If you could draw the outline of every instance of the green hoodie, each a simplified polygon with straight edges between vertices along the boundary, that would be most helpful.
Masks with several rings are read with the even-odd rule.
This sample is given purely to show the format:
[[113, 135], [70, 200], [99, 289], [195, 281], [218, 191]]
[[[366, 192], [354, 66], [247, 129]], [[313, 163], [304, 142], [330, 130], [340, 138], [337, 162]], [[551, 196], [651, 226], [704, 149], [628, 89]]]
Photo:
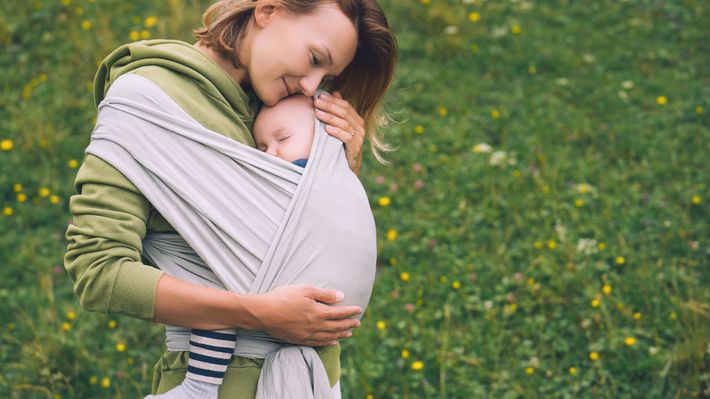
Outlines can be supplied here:
[[[108, 163], [90, 153], [86, 155], [74, 181], [76, 195], [70, 196], [69, 207], [74, 219], [65, 233], [69, 242], [64, 259], [65, 266], [74, 282], [74, 288], [82, 307], [90, 311], [121, 314], [145, 320], [153, 320], [156, 285], [163, 272], [142, 262], [142, 240], [148, 231], [175, 231], [129, 180]], [[104, 97], [112, 82], [125, 73], [134, 73], [150, 79], [160, 87], [193, 118], [207, 128], [243, 143], [255, 146], [250, 131], [260, 103], [252, 91], [246, 91], [220, 67], [191, 44], [175, 40], [148, 40], [121, 46], [104, 59], [95, 77], [94, 96], [97, 105]], [[248, 398], [258, 379], [258, 369], [263, 361], [233, 357], [232, 372], [228, 370], [220, 393], [229, 392]], [[187, 365], [186, 353], [166, 353], [156, 366], [153, 389], [162, 392], [181, 382]], [[339, 346], [319, 348], [318, 352], [323, 360], [332, 386], [340, 377]], [[256, 372], [243, 372], [251, 366]]]

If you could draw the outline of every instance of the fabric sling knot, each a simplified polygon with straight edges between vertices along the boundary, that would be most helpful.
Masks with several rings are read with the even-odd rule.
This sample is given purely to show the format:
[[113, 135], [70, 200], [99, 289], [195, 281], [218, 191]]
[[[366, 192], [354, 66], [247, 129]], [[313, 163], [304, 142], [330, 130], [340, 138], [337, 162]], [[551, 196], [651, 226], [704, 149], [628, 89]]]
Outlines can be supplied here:
[[[338, 305], [357, 305], [366, 310], [374, 283], [376, 259], [376, 234], [374, 220], [366, 193], [358, 179], [349, 168], [342, 143], [325, 132], [323, 124], [317, 120], [311, 152], [305, 169], [247, 146], [207, 129], [195, 121], [152, 81], [129, 72], [114, 81], [99, 108], [96, 126], [86, 151], [104, 159], [127, 177], [178, 233], [148, 232], [143, 242], [143, 255], [149, 263], [181, 279], [197, 284], [245, 294], [262, 294], [284, 285], [305, 283], [320, 287], [341, 290], [347, 295]], [[330, 398], [332, 394], [324, 367], [313, 347], [285, 343], [259, 330], [238, 330], [233, 355], [264, 360], [259, 379], [256, 398]], [[187, 351], [190, 344], [190, 329], [166, 325], [166, 343], [169, 351]]]

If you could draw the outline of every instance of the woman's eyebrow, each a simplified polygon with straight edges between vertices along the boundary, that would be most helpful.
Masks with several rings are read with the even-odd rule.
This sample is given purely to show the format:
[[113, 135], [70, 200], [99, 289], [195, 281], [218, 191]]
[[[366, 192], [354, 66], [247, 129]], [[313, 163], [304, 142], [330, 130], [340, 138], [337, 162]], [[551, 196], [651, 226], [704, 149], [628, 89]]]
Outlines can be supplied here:
[[333, 65], [334, 63], [330, 52], [328, 48], [323, 44], [321, 44], [321, 48], [322, 47], [324, 51], [323, 51], [327, 56], [329, 63], [329, 65]]

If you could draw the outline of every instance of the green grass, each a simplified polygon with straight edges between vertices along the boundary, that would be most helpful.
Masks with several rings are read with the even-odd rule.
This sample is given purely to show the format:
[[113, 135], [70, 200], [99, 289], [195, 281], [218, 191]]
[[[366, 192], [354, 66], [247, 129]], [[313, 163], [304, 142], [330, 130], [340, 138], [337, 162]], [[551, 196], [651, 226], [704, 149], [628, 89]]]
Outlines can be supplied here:
[[[383, 167], [366, 153], [361, 177], [371, 198], [379, 233], [379, 270], [372, 302], [354, 338], [342, 342], [344, 398], [675, 398], [710, 397], [710, 187], [708, 154], [710, 150], [710, 84], [709, 4], [703, 1], [480, 1], [381, 1], [400, 43], [400, 63], [387, 108], [393, 121], [386, 129], [387, 140], [400, 148], [386, 156], [392, 163]], [[90, 89], [97, 62], [116, 46], [131, 40], [131, 33], [188, 40], [208, 1], [51, 1], [3, 2], [0, 6], [0, 135], [7, 150], [0, 150], [0, 207], [13, 213], [0, 216], [0, 397], [17, 398], [137, 397], [149, 391], [153, 365], [163, 349], [162, 327], [131, 319], [82, 311], [62, 266], [69, 199], [76, 170], [70, 160], [80, 163], [96, 116]], [[490, 164], [497, 151], [507, 155], [501, 165]], [[475, 145], [487, 143], [493, 152], [475, 152]], [[156, 26], [144, 27], [148, 16], [158, 17]], [[389, 206], [378, 205], [382, 196], [390, 199]]]

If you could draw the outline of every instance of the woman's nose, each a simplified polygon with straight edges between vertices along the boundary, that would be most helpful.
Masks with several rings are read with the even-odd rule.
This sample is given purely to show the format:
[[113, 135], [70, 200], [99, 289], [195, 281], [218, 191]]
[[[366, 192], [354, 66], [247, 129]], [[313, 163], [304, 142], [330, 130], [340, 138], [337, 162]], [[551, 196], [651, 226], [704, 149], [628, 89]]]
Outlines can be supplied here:
[[304, 95], [309, 97], [314, 96], [316, 92], [321, 81], [323, 77], [323, 73], [314, 73], [304, 77], [300, 79], [299, 83], [301, 87], [301, 90]]

